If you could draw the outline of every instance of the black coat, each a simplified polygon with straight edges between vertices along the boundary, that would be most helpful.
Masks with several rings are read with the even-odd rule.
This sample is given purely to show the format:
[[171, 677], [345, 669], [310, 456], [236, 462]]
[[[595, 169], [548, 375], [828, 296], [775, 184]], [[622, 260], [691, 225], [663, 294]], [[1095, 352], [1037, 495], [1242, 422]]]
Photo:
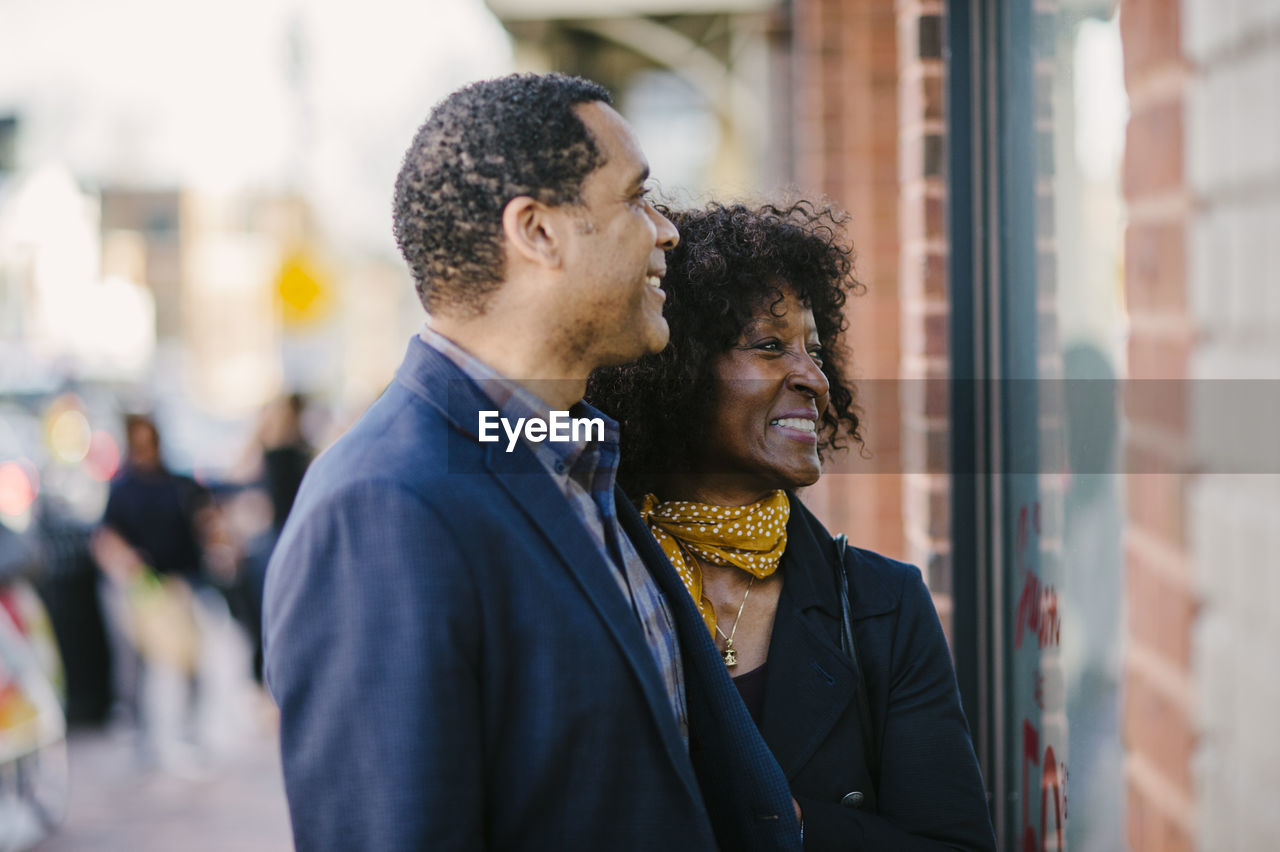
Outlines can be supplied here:
[[935, 608], [918, 569], [865, 550], [849, 547], [851, 616], [871, 715], [873, 741], [879, 752], [879, 778], [870, 777], [859, 727], [855, 669], [840, 645], [841, 619], [834, 541], [815, 517], [792, 495], [787, 547], [780, 566], [784, 579], [772, 633], [760, 727], [804, 812], [805, 850], [995, 850], [995, 841], [981, 775], [960, 701], [953, 666]]

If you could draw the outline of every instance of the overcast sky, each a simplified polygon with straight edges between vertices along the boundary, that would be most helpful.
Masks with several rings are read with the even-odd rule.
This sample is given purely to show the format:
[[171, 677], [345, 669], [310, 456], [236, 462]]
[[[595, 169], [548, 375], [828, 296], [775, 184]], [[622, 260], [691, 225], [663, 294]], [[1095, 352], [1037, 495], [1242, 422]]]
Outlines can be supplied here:
[[463, 82], [510, 71], [511, 51], [506, 33], [479, 0], [222, 0], [199, 3], [175, 0], [0, 0], [0, 115], [17, 112], [23, 124], [19, 161], [25, 166], [60, 160], [84, 181], [209, 188], [308, 186], [331, 230], [365, 247], [389, 249], [389, 195], [399, 159], [433, 102]]

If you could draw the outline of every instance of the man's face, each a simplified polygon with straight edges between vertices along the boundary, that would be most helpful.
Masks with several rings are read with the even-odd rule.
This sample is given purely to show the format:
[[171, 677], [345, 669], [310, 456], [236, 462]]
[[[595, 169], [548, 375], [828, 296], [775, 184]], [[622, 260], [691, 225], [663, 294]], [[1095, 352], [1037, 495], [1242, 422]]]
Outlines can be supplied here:
[[666, 346], [669, 330], [661, 311], [666, 297], [659, 285], [666, 269], [664, 253], [679, 241], [674, 225], [654, 209], [645, 196], [649, 168], [631, 128], [612, 108], [598, 101], [575, 106], [605, 162], [583, 180], [580, 205], [565, 205], [564, 210], [576, 222], [568, 229], [563, 258], [567, 281], [561, 317], [567, 344], [574, 357], [586, 363], [587, 368], [625, 363]]
[[159, 443], [158, 436], [153, 427], [145, 423], [135, 423], [128, 428], [127, 439], [128, 458], [132, 465], [142, 470], [151, 471], [159, 469], [160, 465]]

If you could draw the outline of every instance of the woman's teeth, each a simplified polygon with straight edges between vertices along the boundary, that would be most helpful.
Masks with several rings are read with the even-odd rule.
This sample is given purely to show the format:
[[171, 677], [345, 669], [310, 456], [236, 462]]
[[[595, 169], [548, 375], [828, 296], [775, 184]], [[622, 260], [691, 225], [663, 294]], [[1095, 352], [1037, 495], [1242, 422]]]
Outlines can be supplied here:
[[776, 425], [800, 430], [810, 432], [816, 432], [816, 423], [812, 420], [801, 418], [783, 418], [770, 421], [772, 425]]

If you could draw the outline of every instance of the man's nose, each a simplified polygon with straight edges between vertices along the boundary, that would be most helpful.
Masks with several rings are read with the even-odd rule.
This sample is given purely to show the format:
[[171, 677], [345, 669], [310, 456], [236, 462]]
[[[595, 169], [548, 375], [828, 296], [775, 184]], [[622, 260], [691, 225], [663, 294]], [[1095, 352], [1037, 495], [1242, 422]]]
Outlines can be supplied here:
[[649, 206], [650, 214], [654, 219], [657, 229], [656, 245], [664, 251], [672, 250], [679, 243], [679, 236], [678, 231], [672, 222], [663, 215], [656, 208]]

